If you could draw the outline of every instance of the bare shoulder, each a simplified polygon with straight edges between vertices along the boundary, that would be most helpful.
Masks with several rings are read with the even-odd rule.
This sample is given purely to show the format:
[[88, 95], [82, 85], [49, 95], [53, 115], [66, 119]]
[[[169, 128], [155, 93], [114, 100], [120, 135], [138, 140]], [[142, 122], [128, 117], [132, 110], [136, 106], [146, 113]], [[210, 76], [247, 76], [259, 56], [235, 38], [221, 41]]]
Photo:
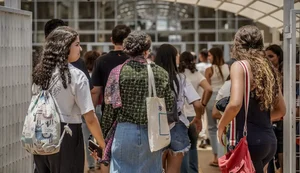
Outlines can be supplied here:
[[[233, 63], [231, 67], [231, 70], [230, 75], [233, 76], [238, 76], [236, 75], [238, 72], [243, 79], [244, 70], [240, 63], [240, 62], [237, 61]], [[250, 64], [247, 60], [243, 60], [242, 62], [246, 64], [249, 72], [251, 87], [251, 89], [252, 91], [255, 87], [256, 86], [252, 86], [253, 82], [253, 76]]]
[[242, 72], [243, 72], [243, 68], [240, 63], [240, 62], [237, 61], [235, 62], [231, 65], [231, 73], [235, 72], [233, 73]]
[[212, 67], [211, 65], [209, 68], [208, 66], [205, 70], [205, 73], [211, 74], [213, 72]]

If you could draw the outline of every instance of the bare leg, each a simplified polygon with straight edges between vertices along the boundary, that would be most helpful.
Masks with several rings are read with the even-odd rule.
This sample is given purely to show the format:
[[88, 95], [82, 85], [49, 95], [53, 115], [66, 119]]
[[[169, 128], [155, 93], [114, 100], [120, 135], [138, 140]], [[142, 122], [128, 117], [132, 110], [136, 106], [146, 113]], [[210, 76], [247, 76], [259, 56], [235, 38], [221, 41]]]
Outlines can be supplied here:
[[169, 155], [168, 153], [167, 162], [167, 168], [166, 173], [180, 173], [181, 165], [183, 159], [183, 155], [182, 153], [178, 153], [176, 154], [170, 153]]
[[265, 165], [263, 171], [265, 172], [263, 173], [267, 173], [269, 163]]
[[163, 151], [162, 160], [162, 164], [163, 168], [165, 171], [166, 173], [167, 167], [167, 158], [169, 154], [168, 155], [169, 151], [167, 149], [164, 153]]

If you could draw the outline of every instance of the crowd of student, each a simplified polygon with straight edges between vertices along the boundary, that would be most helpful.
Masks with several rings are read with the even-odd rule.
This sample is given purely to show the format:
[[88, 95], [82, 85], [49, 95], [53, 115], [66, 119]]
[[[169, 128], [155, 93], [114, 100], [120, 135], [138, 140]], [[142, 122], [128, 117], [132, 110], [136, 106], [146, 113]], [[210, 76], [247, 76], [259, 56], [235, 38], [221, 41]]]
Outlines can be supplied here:
[[[79, 36], [75, 30], [65, 25], [63, 21], [55, 19], [48, 22], [45, 26], [45, 45], [39, 61], [34, 69], [33, 76], [33, 83], [45, 89], [51, 90], [61, 112], [62, 128], [67, 122], [73, 132], [73, 136], [64, 136], [59, 154], [50, 155], [35, 155], [34, 160], [37, 173], [84, 173], [84, 144], [86, 148], [86, 155], [90, 171], [100, 166], [102, 172], [121, 173], [158, 173], [162, 172], [173, 173], [189, 173], [198, 172], [198, 161], [197, 144], [199, 133], [206, 142], [208, 137], [212, 148], [213, 159], [209, 165], [218, 167], [218, 158], [225, 154], [224, 146], [217, 142], [222, 138], [225, 128], [235, 117], [237, 122], [237, 138], [242, 139], [245, 118], [243, 98], [244, 84], [244, 72], [242, 66], [234, 61], [243, 61], [249, 69], [251, 89], [251, 93], [247, 123], [248, 127], [248, 142], [252, 161], [257, 173], [263, 173], [264, 168], [273, 158], [277, 150], [280, 166], [282, 167], [283, 138], [282, 119], [285, 113], [285, 106], [282, 95], [282, 50], [278, 45], [271, 45], [264, 51], [262, 34], [256, 26], [245, 26], [239, 29], [235, 35], [232, 53], [232, 60], [225, 63], [222, 50], [218, 48], [200, 52], [199, 64], [191, 52], [178, 52], [176, 48], [170, 44], [164, 44], [159, 47], [154, 54], [150, 52], [151, 42], [150, 36], [140, 31], [132, 31], [126, 25], [118, 25], [112, 30], [111, 41], [114, 45], [114, 50], [101, 55], [95, 51], [86, 52], [83, 61], [80, 57], [81, 50]], [[169, 122], [171, 141], [168, 147], [154, 152], [150, 152], [148, 135], [146, 98], [148, 97], [148, 75], [147, 66], [150, 62], [155, 81], [157, 97], [164, 98], [167, 112], [176, 112], [177, 121]], [[94, 158], [98, 160], [97, 153], [92, 153], [93, 159], [89, 154], [87, 141], [91, 133], [102, 149], [106, 147], [105, 139], [113, 126], [117, 122], [111, 149], [111, 159], [109, 165], [95, 164]], [[222, 114], [214, 107], [217, 101], [230, 95], [230, 100], [225, 110]], [[55, 75], [60, 77], [53, 87], [48, 88]], [[276, 125], [275, 134], [272, 123]]]

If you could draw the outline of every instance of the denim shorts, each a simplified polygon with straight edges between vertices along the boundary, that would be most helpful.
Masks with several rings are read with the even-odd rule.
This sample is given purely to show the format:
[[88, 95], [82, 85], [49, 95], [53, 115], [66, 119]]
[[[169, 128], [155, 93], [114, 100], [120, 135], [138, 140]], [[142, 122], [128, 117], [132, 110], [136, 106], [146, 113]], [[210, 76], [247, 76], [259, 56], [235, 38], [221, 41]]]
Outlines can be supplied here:
[[168, 149], [169, 149], [175, 153], [180, 153], [180, 152], [184, 153], [188, 152], [191, 146], [190, 141], [188, 134], [188, 129], [184, 123], [180, 121], [175, 124], [175, 125], [170, 131], [171, 136], [171, 140], [170, 145]]

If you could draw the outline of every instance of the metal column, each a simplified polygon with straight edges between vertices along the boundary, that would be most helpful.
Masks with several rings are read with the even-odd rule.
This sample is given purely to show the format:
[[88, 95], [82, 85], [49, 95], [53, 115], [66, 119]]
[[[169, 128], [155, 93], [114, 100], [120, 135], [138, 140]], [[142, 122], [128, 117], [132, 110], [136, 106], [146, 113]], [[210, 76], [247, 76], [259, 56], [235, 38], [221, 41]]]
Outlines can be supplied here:
[[293, 122], [294, 117], [292, 117], [291, 97], [293, 97], [291, 89], [292, 89], [291, 68], [291, 50], [290, 52], [291, 41], [290, 11], [294, 8], [294, 1], [288, 0], [284, 0], [284, 40], [283, 44], [284, 56], [284, 68], [283, 66], [284, 74], [284, 97], [287, 109], [286, 115], [284, 118], [284, 136], [283, 134], [284, 140], [284, 146], [283, 164], [284, 172], [288, 173], [292, 173], [295, 172], [296, 165], [295, 158], [296, 158], [295, 153], [295, 135], [291, 135], [296, 133], [295, 132], [295, 128], [294, 126], [295, 122]]

